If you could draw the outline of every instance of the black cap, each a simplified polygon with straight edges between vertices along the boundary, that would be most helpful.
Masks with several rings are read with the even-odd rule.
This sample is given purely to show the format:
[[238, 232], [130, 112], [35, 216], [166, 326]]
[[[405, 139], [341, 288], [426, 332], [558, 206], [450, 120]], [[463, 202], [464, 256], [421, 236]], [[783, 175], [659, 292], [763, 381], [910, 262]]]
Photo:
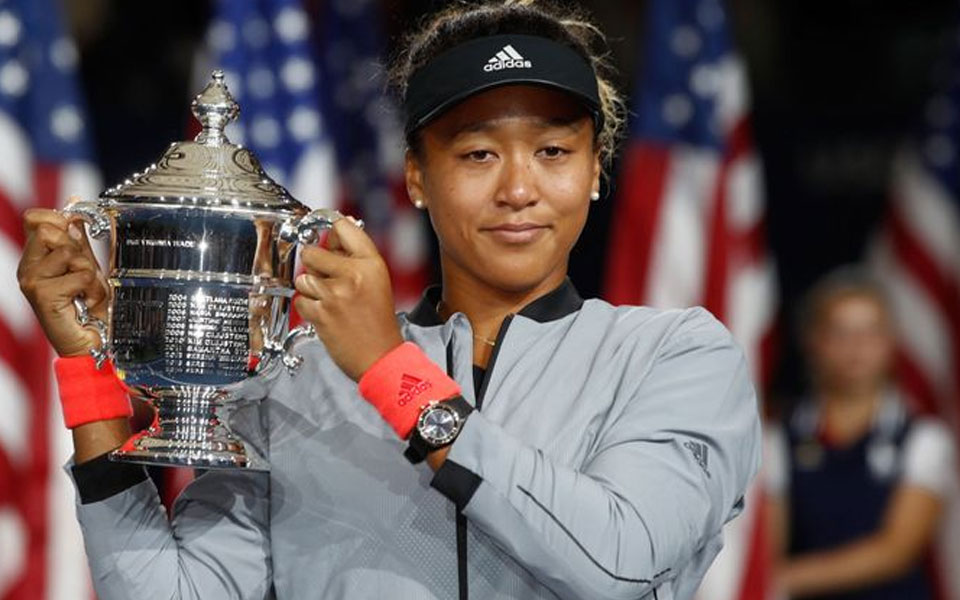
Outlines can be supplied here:
[[597, 78], [591, 64], [571, 47], [550, 39], [536, 36], [516, 34], [502, 34], [471, 40], [444, 52], [418, 70], [411, 76], [404, 101], [407, 133], [417, 130], [455, 105], [480, 92], [508, 84], [527, 84], [540, 85], [569, 93], [585, 104], [593, 116], [598, 130], [603, 121]]

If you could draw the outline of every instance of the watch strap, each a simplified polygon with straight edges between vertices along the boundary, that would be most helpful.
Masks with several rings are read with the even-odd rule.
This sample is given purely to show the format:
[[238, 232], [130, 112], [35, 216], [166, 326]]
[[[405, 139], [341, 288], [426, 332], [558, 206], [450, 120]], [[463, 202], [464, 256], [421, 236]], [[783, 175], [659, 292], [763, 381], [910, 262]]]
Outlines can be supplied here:
[[442, 447], [452, 444], [462, 430], [466, 417], [475, 409], [461, 395], [457, 395], [437, 403], [451, 407], [460, 416], [460, 427], [453, 439], [443, 446], [435, 447], [429, 444], [420, 436], [418, 428], [414, 426], [409, 439], [409, 444], [404, 452], [404, 456], [413, 464], [417, 464], [425, 460], [426, 456], [431, 452]]

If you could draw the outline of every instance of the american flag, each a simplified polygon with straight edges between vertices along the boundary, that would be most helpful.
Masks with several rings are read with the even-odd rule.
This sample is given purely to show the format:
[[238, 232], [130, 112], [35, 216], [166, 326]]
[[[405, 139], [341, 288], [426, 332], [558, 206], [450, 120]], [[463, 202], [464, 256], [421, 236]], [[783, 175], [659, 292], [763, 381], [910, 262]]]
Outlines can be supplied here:
[[259, 157], [269, 175], [289, 189], [295, 197], [314, 208], [331, 206], [361, 217], [390, 267], [398, 306], [409, 306], [417, 299], [426, 280], [428, 258], [421, 218], [407, 201], [402, 176], [403, 155], [402, 134], [393, 105], [383, 93], [382, 52], [385, 40], [380, 30], [381, 4], [372, 0], [324, 2], [315, 29], [300, 0], [260, 0], [256, 2], [235, 2], [220, 0], [208, 36], [215, 65], [225, 70], [226, 82], [242, 108], [238, 123], [226, 130], [233, 141], [245, 144]]
[[[380, 29], [380, 4], [372, 0], [325, 2], [316, 27], [299, 0], [259, 0], [255, 2], [218, 1], [206, 36], [210, 56], [199, 61], [197, 90], [203, 86], [212, 66], [223, 70], [228, 89], [241, 106], [240, 117], [225, 130], [232, 142], [248, 146], [260, 160], [266, 172], [310, 208], [335, 207], [348, 214], [360, 216], [389, 266], [397, 308], [408, 308], [416, 302], [428, 278], [428, 250], [421, 216], [408, 201], [402, 174], [403, 156], [402, 134], [393, 105], [383, 92], [384, 80], [380, 66], [384, 39]], [[168, 508], [192, 477], [192, 469], [165, 469], [160, 480], [163, 501]]]
[[91, 149], [75, 72], [78, 51], [63, 30], [58, 3], [51, 0], [6, 0], [0, 3], [0, 285], [4, 291], [0, 296], [0, 518], [0, 597], [4, 600], [34, 600], [84, 597], [89, 581], [69, 481], [60, 469], [70, 454], [69, 432], [64, 428], [51, 383], [52, 353], [17, 285], [15, 274], [24, 239], [20, 215], [27, 207], [57, 208], [69, 194], [93, 199], [100, 190], [99, 177], [91, 162]]
[[[906, 395], [921, 412], [937, 415], [949, 424], [956, 440], [960, 440], [960, 158], [960, 33], [959, 29], [947, 71], [947, 86], [927, 103], [921, 133], [912, 145], [904, 148], [895, 162], [889, 212], [872, 252], [871, 258], [877, 274], [885, 284], [895, 313], [899, 346], [897, 359], [898, 381]], [[960, 598], [960, 497], [959, 493], [947, 514], [939, 553], [942, 581], [949, 598]]]
[[[749, 103], [744, 66], [734, 50], [724, 7], [719, 0], [649, 0], [645, 56], [634, 100], [632, 125], [621, 178], [610, 247], [605, 295], [613, 303], [669, 307], [704, 306], [725, 323], [744, 347], [757, 381], [765, 381], [770, 364], [768, 355], [777, 305], [774, 266], [765, 244], [765, 211], [761, 167], [752, 143], [748, 115]], [[699, 594], [702, 599], [764, 598], [767, 570], [759, 484], [747, 496], [747, 511], [725, 528], [725, 548], [708, 574]]]

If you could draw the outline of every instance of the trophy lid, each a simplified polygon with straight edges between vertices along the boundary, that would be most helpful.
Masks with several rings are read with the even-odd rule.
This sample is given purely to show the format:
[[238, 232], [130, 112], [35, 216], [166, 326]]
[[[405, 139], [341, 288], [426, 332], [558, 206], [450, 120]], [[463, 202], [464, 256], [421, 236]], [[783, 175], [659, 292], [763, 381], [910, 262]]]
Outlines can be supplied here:
[[212, 73], [212, 80], [192, 102], [191, 107], [193, 113], [202, 125], [202, 130], [193, 141], [173, 142], [157, 162], [102, 193], [101, 198], [121, 203], [156, 203], [177, 205], [216, 206], [285, 212], [300, 212], [307, 209], [266, 174], [255, 156], [247, 149], [231, 143], [225, 135], [224, 128], [239, 115], [240, 108], [227, 89], [222, 71], [217, 70]]

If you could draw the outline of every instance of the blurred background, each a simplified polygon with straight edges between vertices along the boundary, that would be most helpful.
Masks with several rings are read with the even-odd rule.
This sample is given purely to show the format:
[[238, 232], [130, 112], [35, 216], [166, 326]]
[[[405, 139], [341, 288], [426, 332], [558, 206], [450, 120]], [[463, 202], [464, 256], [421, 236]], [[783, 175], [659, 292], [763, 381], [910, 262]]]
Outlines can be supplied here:
[[[630, 129], [573, 256], [570, 275], [583, 296], [662, 306], [704, 305], [725, 322], [746, 348], [770, 424], [782, 423], [806, 399], [831, 396], [817, 375], [798, 318], [809, 289], [837, 267], [857, 264], [884, 286], [883, 312], [891, 314], [897, 349], [876, 368], [885, 395], [895, 394], [916, 415], [937, 415], [939, 429], [955, 440], [960, 402], [960, 191], [957, 156], [960, 135], [960, 8], [955, 0], [908, 2], [749, 0], [582, 0], [608, 35], [620, 89], [630, 98]], [[1, 599], [89, 597], [82, 551], [71, 508], [72, 490], [60, 469], [70, 447], [49, 392], [49, 354], [16, 287], [14, 274], [23, 238], [18, 215], [27, 206], [60, 206], [72, 193], [90, 197], [155, 161], [169, 143], [198, 131], [187, 107], [214, 68], [222, 68], [244, 114], [229, 136], [255, 150], [269, 174], [306, 204], [338, 206], [362, 215], [391, 266], [399, 305], [409, 306], [438, 273], [428, 220], [407, 203], [401, 182], [402, 146], [394, 100], [385, 94], [380, 66], [394, 55], [401, 33], [445, 2], [424, 0], [302, 0], [125, 2], [120, 0], [0, 0], [0, 276], [6, 284], [0, 300], [0, 588]], [[769, 541], [772, 518], [761, 510], [766, 492], [758, 485], [703, 593], [703, 598], [764, 598], [778, 593], [780, 555]], [[944, 549], [931, 533], [909, 562], [921, 565], [940, 598], [959, 598], [960, 553]], [[936, 531], [949, 526], [950, 496], [937, 485]], [[171, 497], [188, 476], [181, 474], [166, 482]], [[870, 499], [883, 510], [890, 495]]]

